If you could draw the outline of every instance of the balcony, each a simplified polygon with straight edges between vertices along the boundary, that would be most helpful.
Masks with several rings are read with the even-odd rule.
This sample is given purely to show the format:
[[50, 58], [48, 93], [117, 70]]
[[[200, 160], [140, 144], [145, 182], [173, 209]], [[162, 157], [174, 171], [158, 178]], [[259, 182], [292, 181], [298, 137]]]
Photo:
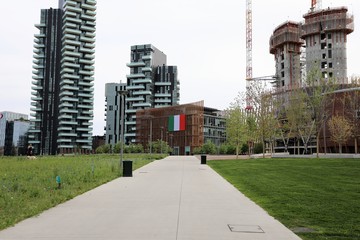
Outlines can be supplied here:
[[66, 62], [62, 64], [62, 67], [69, 67], [76, 68], [80, 68], [80, 66], [81, 65], [72, 63]]
[[79, 74], [83, 75], [92, 76], [94, 75], [94, 72], [92, 71], [87, 71], [81, 70], [80, 69]]
[[[73, 22], [79, 24], [83, 23], [82, 22], [81, 20], [76, 18], [76, 13], [74, 17], [71, 16], [70, 12], [65, 12], [65, 18], [64, 17], [65, 22]], [[67, 13], [68, 16], [66, 16]]]
[[64, 56], [70, 56], [80, 58], [81, 57], [81, 53], [72, 52], [68, 51], [65, 51]]
[[43, 98], [39, 96], [34, 96], [36, 97], [31, 97], [31, 100], [34, 101], [39, 101], [43, 100]]
[[137, 79], [132, 81], [133, 84], [148, 84], [152, 83], [152, 80], [149, 78], [145, 78], [141, 79]]
[[130, 112], [130, 114], [135, 113], [136, 113], [137, 110], [135, 109], [127, 109], [126, 108], [125, 113], [129, 114]]
[[136, 125], [136, 121], [128, 121], [124, 123], [126, 124], [124, 125]]
[[94, 5], [82, 4], [82, 8], [93, 11], [96, 11], [97, 7]]
[[88, 65], [84, 66], [84, 69], [87, 70], [91, 70], [91, 71], [95, 70], [95, 67], [93, 66], [86, 66]]
[[62, 75], [62, 78], [69, 79], [79, 79], [80, 77], [76, 75], [66, 74]]
[[80, 35], [81, 33], [81, 31], [74, 29], [69, 28], [65, 28], [64, 31], [65, 34], [69, 34]]
[[70, 113], [78, 114], [78, 111], [76, 110], [65, 108], [62, 109], [58, 112], [63, 113], [69, 113], [72, 114]]
[[78, 50], [81, 52], [92, 54], [96, 53], [94, 52], [96, 51], [92, 49], [82, 48], [82, 47]]
[[131, 86], [127, 86], [126, 89], [129, 90], [144, 90], [145, 88], [145, 86], [141, 85], [129, 85]]
[[133, 107], [149, 107], [150, 108], [151, 107], [151, 103], [147, 103], [145, 102], [143, 103], [135, 103], [134, 102]]
[[60, 127], [59, 126], [58, 131], [70, 131], [73, 129], [70, 127]]
[[140, 73], [141, 74], [137, 73], [139, 74], [134, 74], [126, 75], [126, 77], [130, 79], [137, 78], [143, 78], [146, 76], [144, 74]]
[[155, 82], [155, 86], [171, 86], [171, 82]]
[[77, 137], [77, 134], [75, 133], [63, 132], [61, 132], [57, 135], [60, 137]]
[[63, 114], [59, 116], [59, 119], [72, 119], [72, 116], [70, 115]]
[[61, 63], [68, 62], [75, 62], [75, 58], [69, 57], [64, 57], [61, 59]]
[[171, 94], [169, 93], [157, 93], [156, 92], [155, 97], [171, 97]]
[[134, 90], [133, 95], [150, 95], [153, 93], [150, 91], [135, 91]]
[[79, 91], [79, 89], [80, 88], [69, 85], [63, 85], [61, 88], [61, 90], [66, 90]]
[[81, 14], [80, 18], [84, 20], [96, 21], [96, 17], [87, 15], [85, 14]]
[[125, 64], [129, 67], [143, 67], [147, 65], [143, 62], [133, 62]]
[[82, 120], [91, 120], [94, 118], [91, 116], [78, 116], [77, 119]]
[[46, 27], [46, 24], [45, 23], [41, 23], [39, 24], [35, 24], [35, 27], [39, 29], [43, 27]]
[[37, 38], [44, 38], [45, 36], [45, 34], [35, 34], [34, 37]]
[[62, 40], [68, 39], [71, 40], [75, 40], [76, 38], [76, 36], [71, 34], [64, 34], [62, 38]]
[[90, 48], [90, 49], [95, 48], [95, 44], [89, 43], [85, 43], [85, 47]]
[[94, 77], [84, 77], [84, 80], [89, 81], [94, 81]]
[[94, 11], [88, 10], [87, 9], [86, 14], [92, 16], [96, 16], [96, 12]]
[[96, 57], [92, 54], [85, 54], [84, 59], [86, 59], [91, 60], [95, 58]]
[[141, 69], [143, 70], [141, 71], [146, 72], [152, 72], [152, 68], [150, 67], [145, 67]]
[[79, 81], [78, 84], [80, 86], [93, 87], [94, 85], [94, 83], [90, 82], [92, 83], [85, 82], [83, 81]]
[[67, 79], [63, 80], [60, 82], [60, 85], [69, 84], [71, 85], [74, 84], [74, 81]]
[[66, 45], [70, 45], [79, 46], [81, 45], [80, 41], [75, 40], [74, 42], [74, 40], [70, 40], [66, 39], [64, 44]]
[[68, 4], [66, 4], [66, 6], [64, 10], [67, 11], [75, 12], [80, 13], [82, 12], [82, 9], [77, 7], [73, 7]]
[[32, 76], [32, 78], [36, 80], [40, 80], [44, 78], [44, 76], [42, 75], [35, 75], [37, 76]]
[[89, 38], [92, 36], [87, 37], [81, 36], [80, 39], [80, 41], [84, 42], [93, 43], [95, 42], [95, 39], [93, 38]]
[[95, 38], [96, 36], [96, 34], [94, 33], [87, 32], [86, 31], [85, 36], [91, 38]]
[[63, 101], [68, 102], [76, 102], [80, 101], [76, 98], [67, 97], [63, 97], [59, 100], [62, 102], [65, 102]]
[[36, 48], [45, 48], [45, 45], [43, 44], [34, 44], [33, 47]]
[[96, 5], [96, 1], [94, 0], [88, 0], [87, 3], [94, 6]]
[[63, 25], [63, 29], [66, 28], [75, 28], [78, 26], [76, 24], [70, 23], [68, 22]]
[[126, 98], [126, 101], [130, 102], [135, 101], [144, 101], [146, 100], [142, 97], [130, 97]]
[[91, 60], [81, 59], [80, 58], [79, 63], [91, 65], [95, 64], [93, 63], [95, 62]]
[[155, 99], [155, 103], [171, 103], [171, 99]]
[[152, 56], [150, 55], [146, 55], [141, 58], [144, 60], [151, 60], [152, 58]]
[[85, 109], [93, 109], [93, 105], [80, 105], [79, 103], [78, 108]]
[[67, 91], [62, 91], [59, 95], [60, 97], [65, 96], [72, 96], [75, 94], [73, 92]]

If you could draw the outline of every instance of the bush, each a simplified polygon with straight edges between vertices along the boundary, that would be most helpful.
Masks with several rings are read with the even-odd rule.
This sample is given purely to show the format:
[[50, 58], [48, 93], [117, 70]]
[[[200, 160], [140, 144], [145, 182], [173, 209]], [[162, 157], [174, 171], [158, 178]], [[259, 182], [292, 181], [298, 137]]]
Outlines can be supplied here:
[[96, 151], [97, 154], [108, 153], [110, 153], [112, 149], [111, 145], [109, 144], [105, 144], [107, 145], [102, 145], [97, 148]]
[[225, 154], [232, 155], [236, 154], [236, 147], [230, 144], [223, 144], [220, 146], [219, 153], [221, 154]]

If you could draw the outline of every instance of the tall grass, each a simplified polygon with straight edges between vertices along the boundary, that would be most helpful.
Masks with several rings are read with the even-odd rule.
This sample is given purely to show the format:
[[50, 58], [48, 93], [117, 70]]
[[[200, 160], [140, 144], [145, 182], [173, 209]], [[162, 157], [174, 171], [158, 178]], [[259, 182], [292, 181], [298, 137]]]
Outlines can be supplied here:
[[[40, 213], [43, 211], [107, 182], [121, 176], [121, 172], [119, 166], [119, 155], [78, 155], [74, 156], [56, 156], [40, 157], [30, 160], [24, 157], [0, 157], [0, 230], [10, 226], [22, 220]], [[133, 160], [133, 168], [136, 169], [148, 163], [154, 159], [163, 157], [154, 154], [150, 157], [146, 155], [124, 155], [124, 159], [129, 159]], [[61, 189], [55, 179], [58, 175], [61, 180]]]

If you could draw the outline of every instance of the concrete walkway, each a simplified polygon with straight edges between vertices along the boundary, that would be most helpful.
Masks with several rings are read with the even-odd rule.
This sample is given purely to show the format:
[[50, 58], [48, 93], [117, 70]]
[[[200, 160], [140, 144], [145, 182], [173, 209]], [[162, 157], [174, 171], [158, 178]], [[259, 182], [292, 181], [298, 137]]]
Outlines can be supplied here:
[[0, 232], [0, 240], [30, 240], [34, 239], [71, 240], [91, 240], [95, 239], [104, 240], [173, 240], [237, 240], [241, 239], [254, 240], [284, 240], [301, 239], [293, 233], [242, 194], [206, 165], [201, 165], [197, 158], [189, 156], [187, 157], [169, 157], [163, 160], [156, 161], [134, 172], [134, 176], [130, 178], [120, 178], [86, 193], [76, 198], [47, 211], [38, 216], [24, 221], [12, 227]]

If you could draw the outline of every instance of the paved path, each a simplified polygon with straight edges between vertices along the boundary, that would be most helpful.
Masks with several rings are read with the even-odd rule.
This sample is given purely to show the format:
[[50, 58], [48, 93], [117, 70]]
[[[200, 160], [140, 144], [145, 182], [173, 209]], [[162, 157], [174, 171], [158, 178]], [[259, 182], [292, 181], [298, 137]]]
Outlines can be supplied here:
[[66, 240], [116, 240], [120, 239], [129, 240], [236, 240], [242, 239], [255, 240], [284, 240], [301, 239], [289, 230], [242, 194], [206, 165], [201, 165], [197, 158], [189, 156], [190, 157], [169, 157], [163, 160], [156, 161], [134, 172], [134, 176], [130, 178], [120, 178], [86, 193], [67, 202], [49, 210], [36, 217], [26, 220], [12, 227], [0, 232], [0, 240], [26, 240], [39, 239]]

